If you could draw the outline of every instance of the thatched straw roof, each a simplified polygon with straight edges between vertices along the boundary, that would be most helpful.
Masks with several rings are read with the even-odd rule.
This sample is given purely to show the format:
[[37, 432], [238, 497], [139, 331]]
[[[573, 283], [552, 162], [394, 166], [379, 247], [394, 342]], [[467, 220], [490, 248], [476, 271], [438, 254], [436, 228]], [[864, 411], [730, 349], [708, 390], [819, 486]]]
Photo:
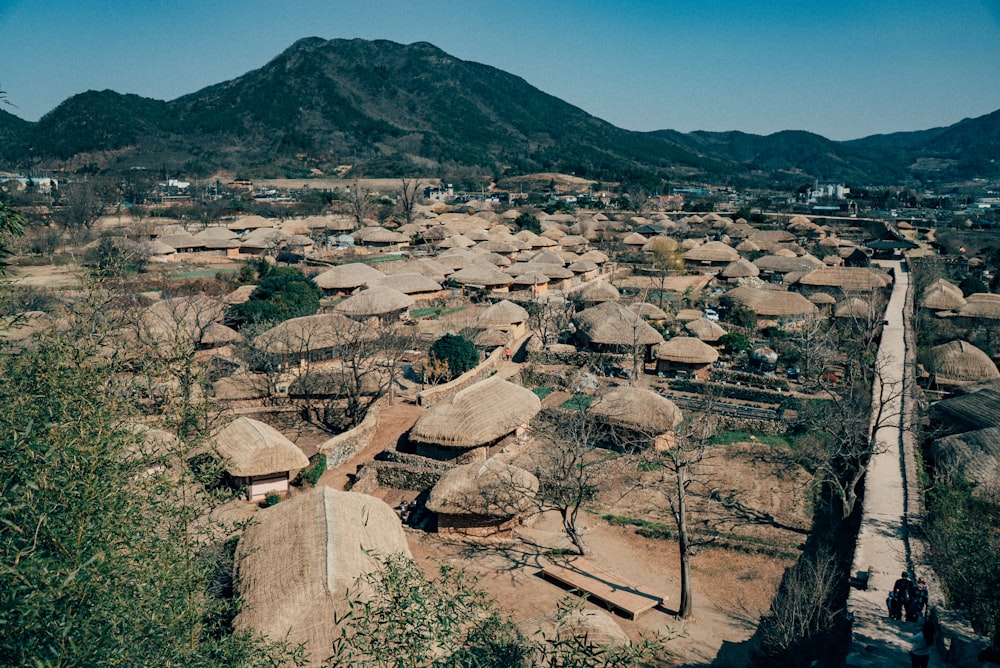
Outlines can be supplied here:
[[720, 275], [725, 278], [738, 278], [758, 276], [760, 272], [759, 268], [751, 262], [745, 258], [741, 258], [732, 262], [721, 271]]
[[352, 295], [334, 306], [335, 311], [349, 316], [362, 317], [383, 315], [407, 309], [416, 303], [412, 298], [403, 293], [384, 285], [380, 284]]
[[870, 301], [856, 297], [850, 297], [838, 303], [834, 309], [834, 316], [840, 318], [863, 319], [874, 320], [877, 316], [876, 305]]
[[418, 273], [437, 282], [442, 282], [453, 270], [434, 259], [428, 258], [419, 258], [397, 263], [391, 263], [385, 268], [393, 275], [403, 273]]
[[377, 286], [386, 287], [407, 295], [411, 294], [437, 292], [443, 289], [440, 283], [419, 273], [395, 273], [385, 277], [378, 282]]
[[514, 281], [512, 276], [499, 270], [494, 266], [486, 262], [476, 261], [450, 275], [450, 279], [461, 285], [490, 287], [495, 286], [508, 286]]
[[835, 287], [850, 292], [867, 292], [887, 287], [891, 282], [891, 278], [883, 272], [867, 267], [851, 267], [838, 266], [834, 267], [823, 267], [812, 270], [798, 279], [798, 284], [807, 286], [826, 287]]
[[784, 274], [801, 271], [804, 272], [826, 266], [821, 260], [810, 255], [798, 257], [786, 257], [779, 255], [768, 255], [755, 259], [753, 263], [762, 272], [780, 273]]
[[377, 333], [359, 325], [345, 316], [338, 313], [326, 313], [289, 319], [262, 333], [255, 338], [253, 343], [256, 348], [275, 355], [300, 355], [312, 351], [333, 348], [353, 341], [370, 340], [377, 337]]
[[221, 321], [225, 312], [225, 304], [219, 299], [202, 295], [177, 297], [161, 300], [148, 307], [142, 314], [140, 328], [141, 334], [159, 340], [175, 340], [179, 337], [189, 339], [196, 343], [200, 341], [207, 327], [213, 323]]
[[582, 311], [576, 314], [573, 319], [579, 334], [592, 344], [621, 346], [644, 345], [654, 345], [662, 342], [663, 338], [659, 333], [642, 319], [640, 315], [616, 302], [608, 301]]
[[539, 480], [529, 472], [502, 462], [493, 457], [484, 461], [457, 466], [444, 473], [431, 490], [426, 505], [427, 509], [439, 514], [472, 515], [493, 518], [505, 518], [514, 516], [529, 509], [539, 486]]
[[597, 420], [642, 432], [651, 435], [656, 435], [671, 431], [684, 420], [679, 408], [670, 400], [652, 390], [634, 387], [620, 386], [602, 392], [590, 406], [590, 414]]
[[472, 341], [477, 348], [489, 349], [511, 344], [511, 333], [507, 330], [499, 328], [491, 327], [482, 330], [476, 334]]
[[628, 304], [628, 309], [633, 312], [648, 320], [665, 321], [672, 320], [673, 316], [657, 306], [653, 304], [643, 302], [637, 303]]
[[562, 257], [553, 251], [543, 250], [533, 254], [527, 261], [528, 263], [535, 264], [550, 264], [562, 267], [566, 264]]
[[703, 317], [691, 321], [685, 324], [685, 329], [698, 338], [703, 341], [711, 343], [717, 342], [720, 338], [726, 335], [726, 330], [717, 323]]
[[226, 463], [226, 469], [229, 474], [236, 477], [247, 477], [299, 470], [309, 465], [308, 459], [296, 445], [271, 426], [257, 420], [243, 416], [236, 419], [211, 436], [211, 443], [214, 450]]
[[933, 441], [930, 450], [935, 465], [935, 469], [947, 475], [952, 475], [979, 485], [995, 486], [1000, 480], [1000, 426], [988, 428], [949, 436]]
[[494, 375], [470, 386], [459, 392], [449, 401], [434, 405], [416, 421], [410, 433], [410, 438], [414, 441], [456, 448], [471, 448], [490, 443], [512, 432], [519, 426], [527, 422], [537, 414], [541, 407], [539, 399], [532, 391]]
[[386, 275], [364, 263], [349, 263], [334, 267], [314, 277], [314, 283], [323, 290], [333, 290], [344, 291], [353, 290], [364, 285], [374, 285]]
[[722, 262], [734, 262], [740, 258], [739, 252], [727, 244], [720, 241], [711, 241], [694, 248], [688, 250], [683, 253], [683, 258], [688, 261], [721, 263]]
[[716, 350], [699, 339], [692, 337], [674, 337], [657, 346], [654, 350], [654, 355], [660, 360], [686, 364], [712, 364], [720, 357]]
[[620, 296], [618, 291], [615, 287], [603, 280], [601, 279], [588, 282], [574, 294], [585, 302], [600, 302], [617, 301]]
[[270, 227], [274, 227], [275, 221], [264, 218], [258, 215], [248, 215], [232, 222], [227, 225], [228, 229], [233, 230], [250, 230]]
[[990, 319], [993, 320], [1000, 319], [1000, 295], [995, 295], [987, 293], [970, 294], [967, 298], [967, 303], [959, 308], [958, 315], [962, 317]]
[[238, 342], [243, 340], [243, 336], [238, 332], [231, 328], [220, 323], [214, 322], [208, 325], [202, 332], [200, 343], [207, 346], [215, 346]]
[[234, 621], [236, 629], [254, 629], [266, 635], [270, 640], [304, 644], [307, 651], [319, 661], [328, 656], [339, 631], [333, 620], [336, 615], [347, 612], [347, 590], [354, 591], [357, 578], [376, 569], [376, 557], [401, 553], [409, 557], [410, 551], [399, 519], [384, 501], [364, 494], [337, 491], [324, 485], [260, 512], [255, 523], [246, 529], [238, 544], [234, 572], [236, 591], [246, 604]]
[[800, 294], [779, 290], [770, 290], [741, 286], [727, 292], [726, 295], [750, 309], [760, 316], [788, 316], [813, 314], [818, 312], [817, 306]]
[[579, 256], [581, 260], [588, 260], [593, 262], [598, 265], [606, 263], [609, 259], [607, 255], [601, 251], [596, 249], [591, 249]]
[[958, 340], [932, 347], [927, 354], [926, 367], [941, 380], [945, 379], [954, 382], [973, 382], [1000, 377], [1000, 372], [995, 364], [985, 352], [968, 342]]
[[544, 646], [553, 650], [558, 647], [582, 641], [596, 647], [621, 647], [629, 645], [630, 639], [612, 617], [605, 611], [594, 609], [555, 612], [539, 617], [530, 618], [517, 625], [528, 638], [544, 639]]
[[924, 289], [922, 297], [919, 303], [921, 307], [940, 311], [957, 310], [964, 306], [967, 302], [959, 288], [941, 279]]
[[513, 303], [508, 300], [503, 300], [490, 306], [482, 312], [476, 320], [476, 326], [481, 328], [500, 327], [508, 327], [513, 324], [527, 322], [529, 315], [527, 311], [522, 307]]
[[818, 292], [808, 296], [808, 299], [815, 304], [820, 305], [831, 305], [836, 303], [836, 298], [826, 293]]

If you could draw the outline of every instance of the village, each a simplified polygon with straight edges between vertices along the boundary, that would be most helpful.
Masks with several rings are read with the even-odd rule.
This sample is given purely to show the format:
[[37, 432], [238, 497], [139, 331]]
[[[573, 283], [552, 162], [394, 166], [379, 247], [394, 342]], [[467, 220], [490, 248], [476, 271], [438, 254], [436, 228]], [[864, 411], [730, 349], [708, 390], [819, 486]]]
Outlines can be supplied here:
[[[863, 359], [888, 323], [885, 309], [904, 256], [912, 265], [937, 254], [907, 222], [760, 212], [754, 224], [734, 213], [569, 208], [553, 215], [517, 202], [445, 203], [420, 192], [404, 215], [382, 223], [340, 210], [283, 219], [250, 215], [201, 223], [107, 214], [94, 226], [99, 238], [76, 251], [101, 278], [100, 290], [122, 291], [121, 352], [132, 360], [134, 393], [144, 407], [150, 472], [169, 475], [174, 467], [216, 471], [201, 484], [222, 499], [206, 518], [240, 527], [234, 581], [246, 607], [233, 624], [301, 644], [319, 661], [339, 637], [335, 619], [371, 554], [405, 553], [427, 570], [442, 561], [469, 569], [528, 635], [550, 626], [561, 601], [573, 590], [588, 595], [578, 623], [606, 644], [637, 642], [651, 634], [671, 635], [664, 665], [744, 665], [761, 644], [756, 624], [770, 609], [783, 575], [803, 550], [825, 482], [819, 407], [835, 408], [840, 421], [868, 420], [868, 402], [856, 416], [844, 413], [852, 385], [866, 378]], [[989, 293], [966, 294], [942, 276], [919, 286], [918, 317], [947, 324], [956, 338], [931, 348], [921, 360], [917, 382], [928, 398], [945, 400], [958, 388], [998, 378], [995, 358], [968, 340], [994, 337], [1000, 305]], [[250, 305], [273, 299], [258, 287], [294, 271], [318, 291], [313, 314], [255, 320]], [[15, 287], [74, 298], [88, 291], [85, 266], [27, 266], [15, 267]], [[7, 344], [30, 347], [33, 334], [60, 321], [58, 307], [21, 312], [6, 323]], [[940, 410], [964, 410], [957, 405], [996, 391], [989, 388], [940, 402]], [[952, 461], [964, 455], [952, 438], [941, 442]], [[850, 515], [853, 484], [839, 498]], [[678, 491], [681, 475], [696, 483]]]

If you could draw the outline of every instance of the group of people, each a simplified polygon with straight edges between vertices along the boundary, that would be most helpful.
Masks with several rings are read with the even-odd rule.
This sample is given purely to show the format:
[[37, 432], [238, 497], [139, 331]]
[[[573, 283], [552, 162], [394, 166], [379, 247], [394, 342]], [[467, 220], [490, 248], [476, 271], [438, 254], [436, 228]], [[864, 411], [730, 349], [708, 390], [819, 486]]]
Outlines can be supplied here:
[[923, 578], [918, 578], [916, 582], [910, 579], [909, 573], [904, 571], [896, 582], [886, 601], [890, 619], [903, 621], [905, 613], [905, 622], [918, 622], [924, 614], [928, 600], [928, 594], [926, 582]]

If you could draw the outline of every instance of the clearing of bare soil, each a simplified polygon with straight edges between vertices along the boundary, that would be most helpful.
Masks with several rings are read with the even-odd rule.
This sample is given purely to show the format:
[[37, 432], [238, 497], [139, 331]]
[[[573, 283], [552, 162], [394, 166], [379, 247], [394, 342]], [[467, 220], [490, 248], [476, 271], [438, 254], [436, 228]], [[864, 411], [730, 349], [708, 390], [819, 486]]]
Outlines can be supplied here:
[[[718, 549], [704, 549], [692, 559], [694, 616], [684, 621], [676, 619], [674, 607], [679, 595], [679, 560], [676, 542], [645, 538], [590, 514], [581, 521], [588, 559], [654, 591], [664, 592], [668, 597], [665, 607], [654, 608], [631, 620], [613, 614], [614, 619], [631, 638], [660, 634], [670, 639], [666, 645], [671, 655], [664, 657], [662, 665], [683, 666], [746, 666], [757, 619], [766, 611], [789, 560]], [[531, 527], [521, 527], [513, 540], [468, 542], [445, 539], [433, 534], [408, 529], [409, 544], [416, 560], [430, 573], [440, 563], [461, 567], [478, 577], [478, 581], [518, 623], [554, 611], [569, 592], [540, 575], [540, 568], [547, 562], [546, 551], [568, 547], [558, 514], [550, 513], [537, 518]], [[599, 609], [598, 604], [587, 602], [585, 607]]]

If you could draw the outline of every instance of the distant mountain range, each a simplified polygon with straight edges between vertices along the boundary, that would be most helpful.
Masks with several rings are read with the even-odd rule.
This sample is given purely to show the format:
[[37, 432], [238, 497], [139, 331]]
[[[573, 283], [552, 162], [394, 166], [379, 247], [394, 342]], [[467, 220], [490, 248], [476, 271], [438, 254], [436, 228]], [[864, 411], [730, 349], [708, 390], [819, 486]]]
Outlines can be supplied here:
[[945, 127], [837, 142], [807, 132], [789, 131], [762, 136], [738, 132], [637, 132], [620, 129], [534, 87], [518, 77], [489, 66], [457, 59], [426, 42], [404, 45], [388, 41], [303, 39], [259, 69], [168, 102], [109, 91], [90, 91], [71, 97], [33, 124], [0, 109], [0, 164], [10, 169], [33, 165], [45, 169], [110, 171], [141, 167], [201, 178], [223, 169], [244, 176], [303, 176], [333, 173], [348, 164], [354, 176], [503, 176], [555, 170], [601, 181], [708, 182], [741, 185], [797, 185], [816, 179], [862, 184], [938, 183], [1000, 176], [994, 158], [1000, 154], [1000, 111]]

